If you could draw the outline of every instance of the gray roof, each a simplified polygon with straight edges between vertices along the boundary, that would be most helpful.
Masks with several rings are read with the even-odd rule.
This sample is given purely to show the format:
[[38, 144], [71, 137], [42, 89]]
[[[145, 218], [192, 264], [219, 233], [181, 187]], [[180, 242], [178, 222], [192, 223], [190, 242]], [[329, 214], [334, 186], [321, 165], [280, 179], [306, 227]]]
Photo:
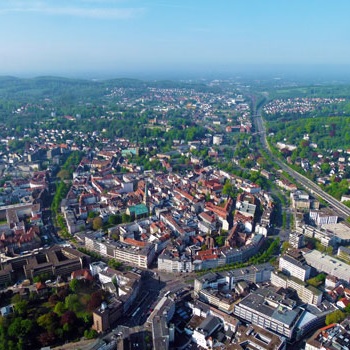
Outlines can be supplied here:
[[293, 310], [283, 309], [277, 309], [273, 312], [272, 317], [272, 318], [279, 321], [280, 322], [285, 324], [289, 327], [293, 324], [299, 313]]
[[203, 321], [198, 327], [198, 330], [202, 330], [204, 334], [210, 335], [211, 334], [216, 330], [218, 326], [222, 324], [221, 320], [218, 317], [212, 316], [211, 315], [206, 318]]

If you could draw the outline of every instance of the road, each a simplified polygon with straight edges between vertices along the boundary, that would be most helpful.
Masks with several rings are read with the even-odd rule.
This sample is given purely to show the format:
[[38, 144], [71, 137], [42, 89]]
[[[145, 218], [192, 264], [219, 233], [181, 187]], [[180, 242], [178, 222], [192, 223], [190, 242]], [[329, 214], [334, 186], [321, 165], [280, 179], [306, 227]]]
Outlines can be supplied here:
[[300, 184], [310, 191], [310, 193], [321, 198], [328, 203], [337, 214], [344, 219], [350, 216], [350, 209], [342, 203], [337, 200], [327, 193], [323, 191], [320, 187], [309, 179], [287, 166], [287, 165], [273, 155], [271, 151], [268, 143], [266, 137], [266, 132], [263, 119], [258, 111], [255, 117], [255, 123], [257, 128], [257, 132], [259, 133], [262, 146], [264, 147], [274, 161], [280, 168], [291, 176]]

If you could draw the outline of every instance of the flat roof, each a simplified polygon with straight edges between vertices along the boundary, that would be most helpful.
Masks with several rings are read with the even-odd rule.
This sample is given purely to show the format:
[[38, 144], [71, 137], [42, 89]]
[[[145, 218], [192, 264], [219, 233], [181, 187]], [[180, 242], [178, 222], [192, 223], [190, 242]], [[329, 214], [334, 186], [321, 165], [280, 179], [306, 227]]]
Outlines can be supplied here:
[[343, 240], [350, 240], [350, 227], [342, 223], [339, 223], [335, 224], [325, 224], [321, 227], [333, 233], [339, 238]]
[[335, 258], [322, 253], [316, 250], [312, 250], [304, 254], [305, 259], [309, 265], [313, 266], [316, 270], [322, 271], [326, 273], [347, 281], [350, 281], [350, 265], [343, 262]]
[[[288, 327], [290, 327], [298, 316], [298, 311], [292, 310], [289, 309], [280, 304], [278, 299], [283, 297], [275, 293], [269, 292], [265, 295], [259, 295], [260, 289], [259, 291], [251, 293], [239, 303], [251, 309], [258, 311], [266, 316], [286, 325]], [[276, 307], [269, 305], [265, 300], [275, 298], [274, 302], [279, 305]]]

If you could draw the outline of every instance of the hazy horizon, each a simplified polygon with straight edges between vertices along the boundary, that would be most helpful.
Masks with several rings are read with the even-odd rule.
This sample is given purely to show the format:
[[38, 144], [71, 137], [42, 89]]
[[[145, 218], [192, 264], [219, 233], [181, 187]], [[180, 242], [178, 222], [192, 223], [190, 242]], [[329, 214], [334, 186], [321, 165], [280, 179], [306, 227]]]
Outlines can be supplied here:
[[108, 77], [156, 77], [169, 78], [190, 75], [198, 77], [202, 75], [254, 73], [267, 74], [300, 74], [300, 70], [310, 74], [328, 77], [332, 74], [348, 81], [350, 74], [348, 59], [350, 52], [349, 38], [350, 26], [347, 15], [350, 11], [350, 1], [338, 0], [335, 5], [327, 0], [316, 0], [285, 2], [278, 0], [221, 1], [205, 0], [198, 1], [148, 0], [79, 0], [43, 1], [3, 0], [0, 4], [0, 29], [4, 32], [0, 60], [0, 75], [31, 76], [53, 75], [102, 79]]
[[30, 72], [15, 74], [0, 74], [0, 77], [8, 76], [18, 78], [29, 78], [27, 79], [50, 76], [75, 79], [98, 80], [121, 79], [158, 80], [207, 80], [218, 79], [267, 80], [280, 79], [318, 83], [329, 82], [350, 83], [350, 64], [348, 65], [282, 65], [237, 65], [233, 67], [203, 69], [203, 70], [198, 69], [159, 70], [104, 71], [102, 70], [80, 72], [53, 71], [49, 72]]

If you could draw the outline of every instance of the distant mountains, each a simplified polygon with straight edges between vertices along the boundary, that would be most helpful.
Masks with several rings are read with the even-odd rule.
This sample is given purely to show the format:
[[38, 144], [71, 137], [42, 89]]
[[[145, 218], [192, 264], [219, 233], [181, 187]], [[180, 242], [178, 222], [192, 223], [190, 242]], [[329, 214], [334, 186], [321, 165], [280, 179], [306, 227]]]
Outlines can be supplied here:
[[[165, 80], [161, 81], [144, 81], [136, 79], [128, 79], [128, 78], [104, 80], [92, 80], [76, 79], [48, 76], [44, 76], [33, 78], [20, 78], [9, 76], [0, 76], [0, 98], [25, 100], [45, 98], [55, 99], [69, 95], [71, 99], [80, 98], [87, 95], [91, 98], [99, 98], [103, 96], [108, 88], [133, 88], [139, 90], [146, 89], [147, 87], [162, 88], [193, 88], [199, 91], [213, 91], [214, 87], [210, 87], [205, 84], [200, 84], [196, 83], [192, 84], [178, 81]], [[219, 89], [216, 86], [215, 90]]]

